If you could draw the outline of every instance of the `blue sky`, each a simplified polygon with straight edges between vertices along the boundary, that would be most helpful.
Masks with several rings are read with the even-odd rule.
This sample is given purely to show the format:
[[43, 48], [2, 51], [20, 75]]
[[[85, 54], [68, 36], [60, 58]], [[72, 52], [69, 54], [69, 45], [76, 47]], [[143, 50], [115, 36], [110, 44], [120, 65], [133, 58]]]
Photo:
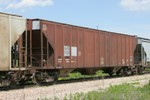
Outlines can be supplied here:
[[150, 38], [150, 0], [0, 0], [0, 11], [9, 13], [18, 14], [23, 16], [27, 18], [40, 18], [59, 22], [72, 24], [75, 25], [93, 28], [97, 28], [97, 25], [99, 29], [110, 31], [127, 34], [136, 35], [143, 37]]

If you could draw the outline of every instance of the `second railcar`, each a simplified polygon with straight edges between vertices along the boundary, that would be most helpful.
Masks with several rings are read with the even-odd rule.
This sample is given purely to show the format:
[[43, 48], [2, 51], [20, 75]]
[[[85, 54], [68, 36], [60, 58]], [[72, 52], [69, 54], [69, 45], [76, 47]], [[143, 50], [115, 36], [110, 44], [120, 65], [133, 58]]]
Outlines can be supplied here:
[[94, 74], [97, 70], [101, 69], [105, 72], [110, 74], [111, 75], [114, 73], [119, 74], [123, 74], [132, 73], [136, 70], [141, 70], [143, 69], [134, 68], [136, 67], [134, 62], [135, 62], [134, 56], [135, 54], [135, 50], [138, 43], [138, 38], [135, 36], [128, 35], [116, 33], [105, 31], [93, 29], [65, 24], [49, 21], [38, 19], [31, 19], [33, 20], [28, 20], [28, 40], [30, 40], [30, 42], [28, 42], [28, 47], [30, 50], [28, 49], [28, 66], [34, 66], [38, 68], [47, 69], [51, 70], [53, 72], [58, 71], [58, 72], [60, 76], [64, 76], [68, 74], [70, 72], [74, 70], [77, 70], [84, 74]]

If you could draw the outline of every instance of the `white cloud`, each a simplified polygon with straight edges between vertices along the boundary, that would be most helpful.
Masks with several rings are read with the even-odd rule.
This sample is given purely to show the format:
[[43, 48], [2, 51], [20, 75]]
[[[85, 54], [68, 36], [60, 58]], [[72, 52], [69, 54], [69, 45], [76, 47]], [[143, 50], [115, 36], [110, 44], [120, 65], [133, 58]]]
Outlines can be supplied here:
[[13, 3], [15, 2], [13, 2], [9, 4], [8, 5], [6, 8], [7, 9], [17, 9], [31, 7], [40, 6], [45, 7], [43, 6], [48, 6], [53, 4], [53, 0], [18, 0], [20, 1]]
[[24, 10], [28, 8], [37, 7], [42, 7], [49, 6], [53, 4], [53, 0], [0, 0], [0, 10], [4, 10], [8, 9], [6, 10], [13, 9], [17, 9]]
[[120, 5], [127, 10], [132, 11], [150, 11], [150, 0], [121, 0]]
[[0, 0], [0, 5], [8, 5], [9, 3], [13, 3], [17, 1], [18, 0]]

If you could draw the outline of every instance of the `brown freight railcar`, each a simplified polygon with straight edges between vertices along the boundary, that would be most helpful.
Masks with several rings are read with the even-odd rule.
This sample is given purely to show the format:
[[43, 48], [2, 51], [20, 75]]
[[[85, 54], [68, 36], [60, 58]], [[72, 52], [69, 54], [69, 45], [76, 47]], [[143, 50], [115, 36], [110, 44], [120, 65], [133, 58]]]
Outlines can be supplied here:
[[58, 76], [66, 76], [70, 72], [74, 71], [78, 71], [84, 74], [95, 74], [95, 72], [101, 69], [106, 73], [112, 74], [115, 73], [118, 75], [122, 75], [141, 74], [146, 67], [150, 67], [150, 39], [147, 39], [134, 36], [116, 33], [105, 31], [93, 29], [66, 24], [38, 19], [26, 19], [19, 16], [10, 14], [0, 13], [0, 28], [1, 32], [0, 36], [0, 43], [2, 48], [0, 48], [0, 86], [10, 86], [18, 84], [24, 84], [25, 81], [31, 80], [37, 84], [41, 84], [41, 82], [53, 82], [57, 80]]
[[58, 71], [60, 76], [64, 76], [68, 74], [70, 72], [74, 70], [77, 70], [84, 74], [94, 74], [97, 70], [101, 69], [105, 72], [111, 74], [115, 73], [119, 74], [124, 71], [120, 69], [131, 67], [129, 66], [134, 66], [134, 53], [137, 43], [137, 38], [134, 36], [122, 34], [93, 29], [65, 24], [49, 21], [38, 19], [31, 19], [33, 20], [28, 20], [28, 38], [30, 38], [30, 41], [28, 41], [28, 64], [29, 66], [33, 66], [39, 68], [52, 70], [52, 72]]

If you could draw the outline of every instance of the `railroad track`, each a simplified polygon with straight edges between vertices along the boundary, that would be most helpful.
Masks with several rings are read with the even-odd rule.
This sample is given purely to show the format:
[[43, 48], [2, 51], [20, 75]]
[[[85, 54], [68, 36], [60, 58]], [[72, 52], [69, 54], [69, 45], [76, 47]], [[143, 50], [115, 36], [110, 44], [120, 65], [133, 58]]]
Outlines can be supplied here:
[[[148, 84], [150, 79], [150, 74], [146, 74], [142, 75], [136, 75], [128, 77], [110, 77], [112, 78], [106, 77], [100, 77], [93, 79], [86, 79], [88, 78], [82, 80], [74, 79], [73, 80], [68, 82], [68, 80], [58, 81], [56, 84], [52, 85], [45, 86], [45, 85], [40, 86], [29, 84], [24, 86], [23, 88], [19, 89], [14, 89], [7, 91], [1, 91], [0, 94], [0, 99], [3, 100], [9, 100], [11, 99], [16, 100], [20, 99], [21, 100], [36, 100], [38, 99], [43, 100], [46, 98], [53, 98], [57, 97], [61, 99], [65, 97], [67, 95], [78, 93], [86, 93], [90, 91], [102, 91], [110, 87], [110, 86], [117, 85], [125, 83], [130, 83], [137, 86], [144, 86], [144, 84]], [[139, 84], [134, 84], [137, 83]]]
[[[10, 86], [0, 87], [0, 91], [7, 91], [12, 90], [23, 89], [27, 88], [40, 87], [47, 86], [51, 86], [55, 84], [61, 84], [76, 83], [81, 82], [92, 81], [96, 80], [111, 79], [124, 77], [122, 76], [112, 75], [114, 76], [104, 76], [92, 77], [88, 77], [82, 78], [84, 77], [80, 78], [71, 79], [61, 80], [56, 81], [58, 82], [52, 83], [53, 82], [49, 83], [43, 83], [39, 85], [38, 83], [38, 85], [33, 83], [26, 83], [23, 85]], [[146, 72], [145, 74], [149, 74], [150, 72]], [[125, 77], [131, 77], [131, 74], [130, 76], [123, 76]], [[134, 74], [133, 78], [135, 76]], [[144, 75], [143, 73], [142, 75]]]

